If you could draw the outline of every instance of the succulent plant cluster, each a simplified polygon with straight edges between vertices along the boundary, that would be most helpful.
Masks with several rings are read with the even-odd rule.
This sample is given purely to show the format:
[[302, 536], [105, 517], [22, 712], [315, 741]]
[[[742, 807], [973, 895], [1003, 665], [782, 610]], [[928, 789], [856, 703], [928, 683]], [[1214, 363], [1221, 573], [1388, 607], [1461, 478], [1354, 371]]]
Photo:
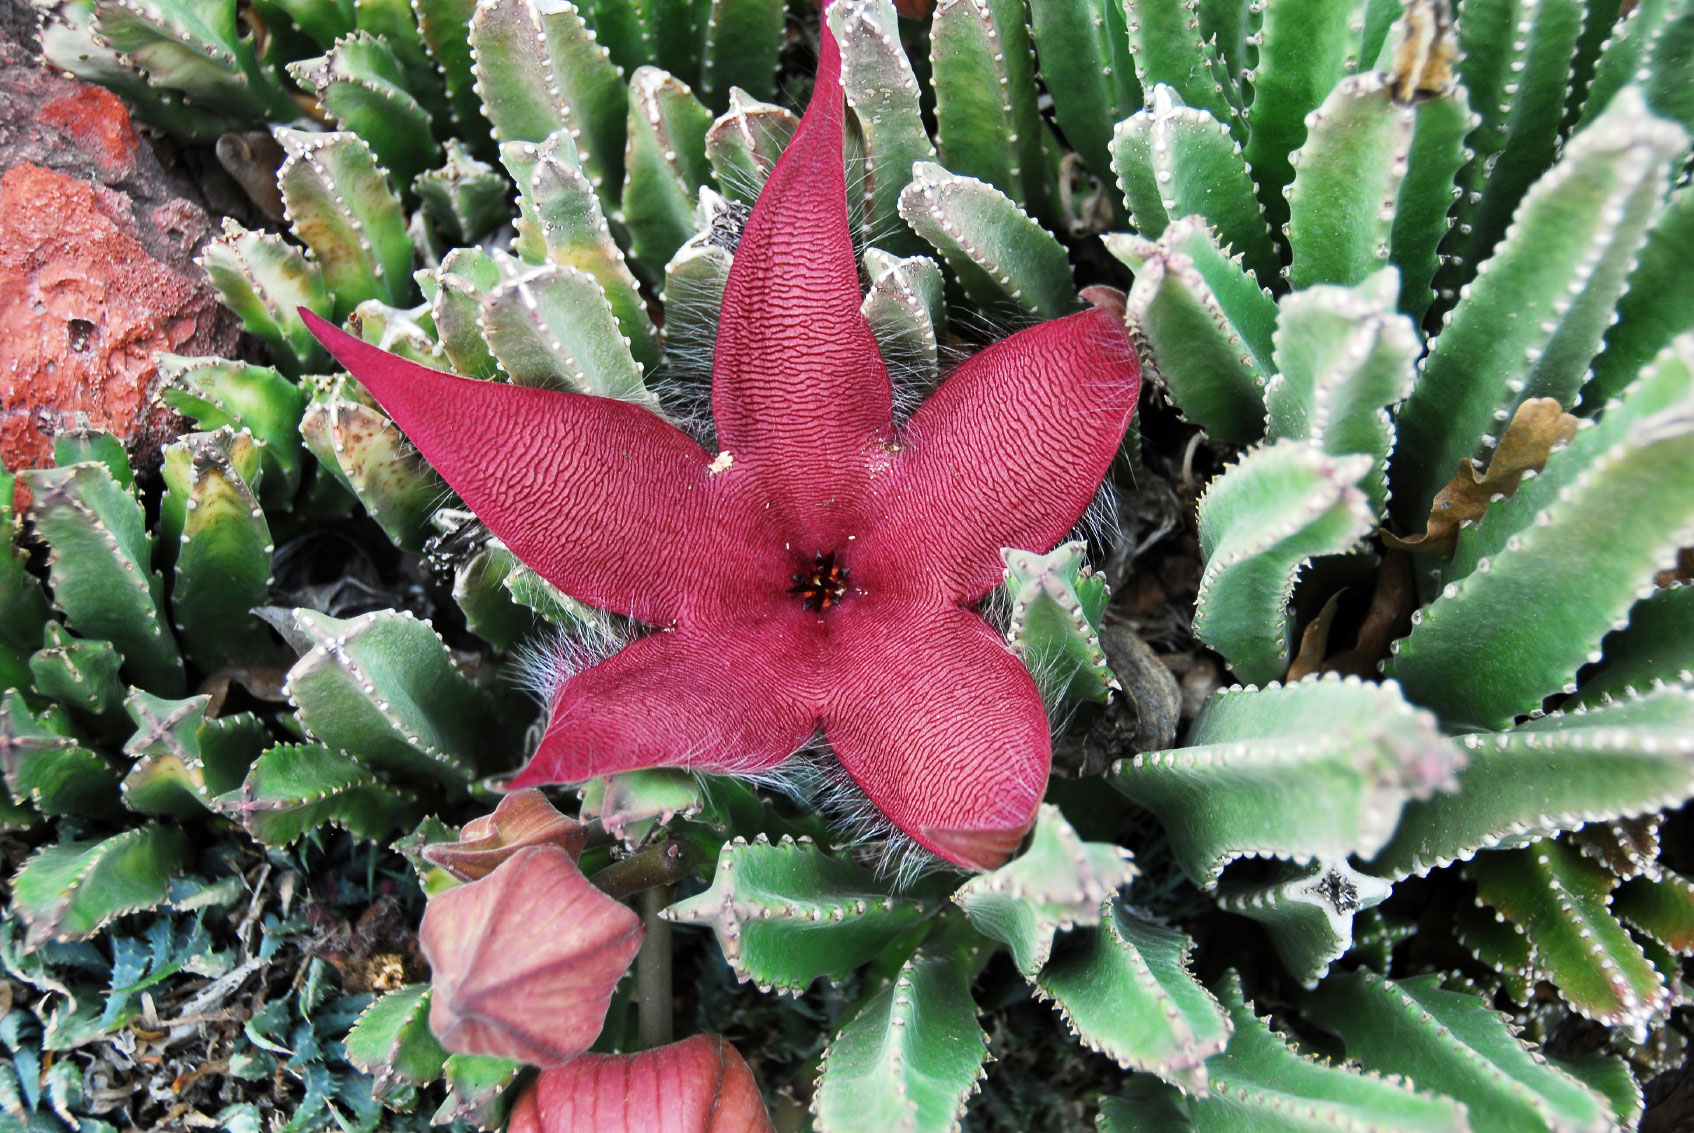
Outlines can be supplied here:
[[[551, 868], [587, 897], [638, 901], [644, 943], [597, 976], [591, 1034], [531, 1085], [549, 1056], [429, 1027], [437, 995], [408, 931], [425, 894], [437, 924], [489, 879], [463, 865], [497, 790], [540, 740], [539, 711], [518, 686], [526, 665], [567, 677], [641, 632], [632, 618], [559, 591], [467, 511], [356, 379], [335, 369], [301, 310], [411, 361], [471, 378], [613, 398], [658, 412], [707, 440], [710, 363], [738, 239], [804, 108], [819, 14], [767, 0], [360, 0], [39, 0], [45, 57], [124, 96], [147, 123], [217, 154], [255, 204], [202, 253], [207, 275], [269, 360], [161, 357], [162, 398], [193, 424], [142, 478], [114, 438], [66, 432], [48, 469], [0, 476], [0, 771], [12, 880], [0, 951], [10, 1008], [0, 1019], [0, 1128], [101, 1130], [187, 1117], [234, 1129], [406, 1129], [437, 1121], [541, 1131], [615, 1059], [667, 1042], [671, 959], [795, 997], [779, 1025], [815, 1035], [812, 1054], [786, 1061], [735, 1035], [784, 1125], [835, 1131], [954, 1128], [1587, 1130], [1634, 1126], [1648, 1079], [1683, 1060], [1685, 959], [1694, 946], [1694, 858], [1662, 835], [1694, 788], [1694, 344], [1691, 2], [1654, 0], [940, 0], [932, 14], [867, 0], [829, 4], [849, 118], [846, 179], [866, 320], [907, 412], [985, 332], [1073, 313], [1081, 285], [1119, 286], [1146, 393], [1114, 472], [1117, 518], [1059, 546], [1009, 547], [994, 613], [1046, 699], [1061, 748], [1088, 749], [1081, 779], [1055, 779], [1021, 854], [976, 876], [871, 868], [843, 833], [826, 759], [813, 791], [654, 768], [590, 781]], [[1022, 1108], [1018, 1051], [1050, 1042], [1001, 1025], [1033, 998], [1061, 1043], [1097, 1065], [1085, 1095]], [[1137, 575], [1186, 554], [1197, 576], [1172, 617], [1134, 601]], [[179, 1060], [196, 1046], [224, 1068], [193, 1077]], [[1163, 526], [1138, 521], [1151, 499], [1181, 501]]]

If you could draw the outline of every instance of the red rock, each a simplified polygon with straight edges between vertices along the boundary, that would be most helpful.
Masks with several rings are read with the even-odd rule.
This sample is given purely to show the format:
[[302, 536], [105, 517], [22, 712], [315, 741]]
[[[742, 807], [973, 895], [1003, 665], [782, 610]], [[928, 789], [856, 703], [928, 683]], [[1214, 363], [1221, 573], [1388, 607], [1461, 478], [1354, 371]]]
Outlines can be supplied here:
[[39, 63], [32, 46], [9, 34], [0, 36], [0, 209], [0, 458], [11, 469], [51, 463], [52, 435], [80, 419], [125, 437], [138, 464], [155, 462], [159, 443], [175, 432], [181, 421], [154, 400], [158, 377], [152, 358], [161, 350], [193, 355], [231, 353], [237, 344], [237, 321], [218, 302], [192, 257], [214, 232], [214, 221], [194, 198], [195, 186], [168, 173], [135, 128], [121, 101], [101, 88], [75, 81]]

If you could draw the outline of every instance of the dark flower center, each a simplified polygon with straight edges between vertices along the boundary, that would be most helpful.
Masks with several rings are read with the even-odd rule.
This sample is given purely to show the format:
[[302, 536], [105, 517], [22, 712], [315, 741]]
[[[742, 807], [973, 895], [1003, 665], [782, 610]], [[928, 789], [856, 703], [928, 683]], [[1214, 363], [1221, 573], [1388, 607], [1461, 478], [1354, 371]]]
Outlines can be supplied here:
[[802, 562], [799, 569], [790, 576], [794, 583], [788, 593], [802, 598], [805, 608], [815, 610], [825, 610], [840, 604], [848, 585], [847, 569], [837, 563], [834, 552], [818, 552], [809, 564]]

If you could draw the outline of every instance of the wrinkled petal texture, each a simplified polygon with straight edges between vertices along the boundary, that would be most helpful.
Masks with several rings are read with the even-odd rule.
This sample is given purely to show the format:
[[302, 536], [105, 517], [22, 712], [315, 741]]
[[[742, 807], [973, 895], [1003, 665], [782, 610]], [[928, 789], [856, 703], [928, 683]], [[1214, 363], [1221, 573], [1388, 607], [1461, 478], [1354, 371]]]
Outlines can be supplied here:
[[655, 766], [675, 766], [716, 773], [750, 773], [776, 765], [811, 738], [817, 723], [809, 693], [822, 637], [818, 621], [785, 595], [767, 619], [715, 623], [708, 631], [680, 630], [649, 635], [568, 681], [557, 698], [541, 748], [515, 782], [516, 787], [578, 780]]
[[959, 603], [975, 602], [1002, 581], [1001, 546], [1045, 551], [1058, 543], [1081, 517], [1115, 457], [1136, 406], [1140, 383], [1138, 363], [1118, 315], [1106, 306], [1031, 327], [990, 346], [960, 365], [906, 424], [892, 470], [876, 482], [877, 517], [852, 560], [854, 580], [878, 593]]
[[539, 789], [515, 790], [501, 798], [493, 814], [481, 816], [466, 824], [455, 841], [430, 844], [422, 848], [422, 857], [461, 881], [477, 880], [490, 874], [507, 859], [529, 846], [557, 846], [577, 861], [589, 835], [586, 825], [557, 811]]
[[485, 878], [442, 892], [428, 902], [419, 941], [433, 974], [429, 1025], [443, 1047], [449, 1051], [514, 1059], [539, 1066], [559, 1065], [588, 1049], [599, 1035], [614, 988], [638, 952], [643, 934], [639, 916], [598, 890], [581, 873], [571, 855], [557, 847], [528, 847], [509, 858]]
[[[775, 587], [781, 573], [769, 555], [752, 550], [752, 527], [708, 474], [709, 455], [678, 429], [645, 408], [612, 399], [461, 378], [397, 358], [302, 310], [312, 331], [378, 401], [420, 452], [511, 551], [559, 589], [581, 601], [657, 624], [713, 616], [763, 567]], [[687, 570], [678, 569], [677, 557], [687, 554]]]
[[892, 436], [892, 389], [868, 322], [862, 317], [859, 275], [849, 227], [842, 149], [844, 100], [839, 81], [839, 51], [826, 29], [814, 93], [801, 124], [760, 195], [735, 252], [724, 296], [714, 359], [713, 410], [720, 445], [758, 482], [758, 493], [775, 509], [784, 540], [805, 555], [832, 548], [863, 525], [870, 501], [868, 456]]
[[750, 1070], [734, 1047], [716, 1035], [696, 1037], [632, 1055], [585, 1055], [564, 1066], [544, 1072], [514, 1105], [507, 1133], [774, 1133]]
[[981, 869], [994, 868], [1007, 858], [1032, 823], [1047, 780], [1051, 754], [1049, 725], [1039, 692], [1024, 665], [978, 615], [956, 607], [878, 601], [844, 605], [833, 622], [829, 647], [834, 678], [824, 713], [825, 736], [846, 771], [890, 820], [927, 848], [955, 862]]
[[[308, 322], [480, 517], [518, 556], [571, 596], [663, 628], [562, 685], [541, 748], [514, 785], [531, 786], [667, 765], [721, 773], [756, 773], [780, 762], [822, 729], [847, 772], [896, 826], [942, 857], [981, 870], [1001, 864], [1031, 824], [1051, 763], [1049, 726], [1032, 678], [989, 626], [967, 608], [1002, 581], [1001, 546], [1047, 551], [1075, 525], [1111, 464], [1135, 409], [1140, 375], [1117, 293], [1091, 288], [1094, 309], [1019, 332], [961, 364], [910, 420], [896, 431], [888, 375], [864, 316], [846, 201], [839, 50], [826, 24], [813, 100], [748, 219], [727, 282], [714, 359], [713, 412], [725, 460], [715, 459], [657, 415], [624, 402], [454, 378], [390, 356], [308, 315]], [[788, 593], [791, 573], [816, 552], [835, 552], [851, 590], [840, 606], [819, 615]]]

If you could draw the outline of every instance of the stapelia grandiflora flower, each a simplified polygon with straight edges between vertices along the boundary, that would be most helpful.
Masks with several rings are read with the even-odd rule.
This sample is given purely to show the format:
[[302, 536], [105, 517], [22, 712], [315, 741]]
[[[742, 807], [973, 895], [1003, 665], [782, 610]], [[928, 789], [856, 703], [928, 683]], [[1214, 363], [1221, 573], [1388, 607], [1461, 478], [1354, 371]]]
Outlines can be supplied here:
[[539, 789], [529, 788], [512, 792], [501, 799], [493, 813], [473, 819], [463, 827], [456, 841], [426, 845], [421, 856], [461, 881], [473, 881], [487, 876], [507, 859], [528, 846], [557, 846], [575, 860], [579, 858], [588, 836], [588, 827], [556, 810]]
[[1110, 465], [1135, 407], [1140, 371], [1113, 302], [1018, 332], [963, 362], [907, 422], [896, 422], [888, 373], [864, 316], [847, 212], [838, 49], [826, 25], [815, 93], [799, 128], [758, 200], [732, 260], [714, 352], [712, 407], [719, 453], [709, 452], [654, 411], [618, 400], [453, 377], [385, 354], [303, 311], [303, 317], [485, 523], [524, 561], [567, 594], [659, 629], [566, 683], [555, 699], [545, 738], [517, 785], [569, 782], [657, 765], [733, 774], [767, 771], [821, 732], [846, 772], [894, 825], [928, 849], [965, 866], [990, 869], [1008, 857], [1032, 822], [1051, 766], [1050, 732], [1031, 676], [972, 607], [1002, 580], [1001, 546], [1047, 550], [1075, 525]]
[[509, 1121], [507, 1133], [576, 1133], [593, 1129], [596, 1133], [769, 1133], [773, 1129], [748, 1066], [733, 1046], [720, 1037], [703, 1035], [631, 1055], [583, 1055], [562, 1067], [546, 1071], [517, 1099]]
[[601, 1031], [614, 988], [639, 951], [643, 933], [640, 918], [627, 907], [596, 889], [578, 868], [571, 854], [555, 845], [520, 848], [484, 878], [442, 892], [428, 902], [419, 940], [433, 974], [429, 1027], [448, 1051], [510, 1058], [544, 1067], [561, 1065], [589, 1048]]

